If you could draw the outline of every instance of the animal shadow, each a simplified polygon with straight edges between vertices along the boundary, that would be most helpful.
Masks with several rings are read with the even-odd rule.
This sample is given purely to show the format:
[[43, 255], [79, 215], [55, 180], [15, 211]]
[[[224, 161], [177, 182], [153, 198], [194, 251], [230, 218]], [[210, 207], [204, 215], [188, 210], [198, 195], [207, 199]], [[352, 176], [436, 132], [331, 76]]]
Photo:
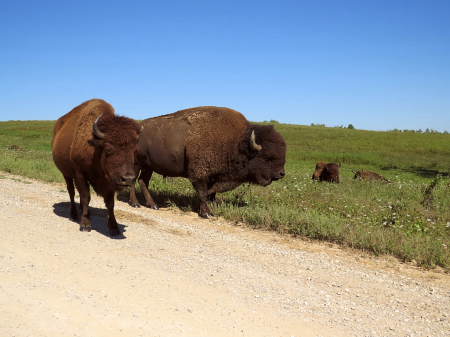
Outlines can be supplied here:
[[[91, 226], [91, 230], [95, 231], [105, 236], [109, 237], [113, 239], [125, 239], [125, 236], [123, 235], [112, 237], [109, 235], [108, 222], [108, 213], [107, 209], [93, 207], [89, 206], [90, 214]], [[53, 205], [53, 212], [58, 216], [64, 218], [69, 219], [71, 206], [70, 202], [60, 202]], [[122, 233], [126, 232], [126, 226], [119, 224], [118, 225]], [[79, 219], [81, 217], [81, 213], [79, 209], [78, 210]], [[76, 221], [76, 222], [79, 227], [80, 220]]]
[[[159, 208], [166, 208], [173, 205], [181, 209], [191, 209], [194, 211], [198, 211], [200, 208], [200, 201], [196, 196], [180, 194], [176, 192], [163, 192], [165, 193], [151, 191], [151, 195], [154, 201]], [[117, 195], [117, 200], [129, 204], [129, 193], [124, 192]], [[143, 193], [136, 191], [136, 195], [137, 199], [141, 206], [141, 207], [145, 207], [146, 203], [145, 198]]]
[[449, 176], [449, 174], [447, 173], [440, 172], [437, 170], [428, 169], [424, 168], [417, 168], [411, 171], [414, 173], [422, 177], [426, 178], [435, 179], [437, 174], [441, 174], [443, 176]]

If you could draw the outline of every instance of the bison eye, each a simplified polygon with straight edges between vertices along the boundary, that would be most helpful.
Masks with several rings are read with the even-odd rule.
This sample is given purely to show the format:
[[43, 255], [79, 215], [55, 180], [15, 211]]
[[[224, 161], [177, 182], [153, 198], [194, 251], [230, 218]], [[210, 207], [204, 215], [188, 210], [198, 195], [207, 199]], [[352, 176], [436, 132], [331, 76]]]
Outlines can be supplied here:
[[105, 150], [106, 155], [111, 155], [113, 152], [114, 151], [110, 148], [106, 147]]

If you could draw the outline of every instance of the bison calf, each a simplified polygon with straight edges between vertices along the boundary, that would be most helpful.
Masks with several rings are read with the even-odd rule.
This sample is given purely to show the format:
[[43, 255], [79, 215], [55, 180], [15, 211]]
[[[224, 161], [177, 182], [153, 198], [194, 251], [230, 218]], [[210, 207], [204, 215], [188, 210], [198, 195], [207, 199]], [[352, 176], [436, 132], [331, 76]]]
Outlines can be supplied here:
[[367, 171], [361, 170], [363, 171], [352, 171], [352, 172], [354, 175], [354, 179], [355, 179], [372, 180], [379, 181], [390, 182], [385, 178], [383, 177], [378, 174], [373, 172]]
[[316, 167], [312, 177], [312, 179], [318, 181], [322, 182], [322, 181], [339, 183], [339, 169], [341, 165], [342, 164], [331, 163], [325, 164], [325, 163], [321, 161], [316, 164]]
[[80, 196], [80, 206], [82, 213], [80, 224], [80, 231], [91, 231], [89, 207], [90, 196], [89, 183], [96, 193], [103, 197], [109, 213], [108, 227], [111, 236], [121, 235], [121, 233], [114, 215], [114, 198], [115, 192], [134, 183], [136, 177], [134, 170], [134, 156], [137, 149], [137, 142], [141, 127], [132, 119], [115, 115], [113, 107], [105, 101], [98, 99], [93, 99], [83, 103], [58, 119], [55, 125], [52, 141], [52, 153], [55, 164], [64, 176], [71, 203], [70, 220], [78, 221], [78, 213], [74, 200], [75, 191], [74, 182]]

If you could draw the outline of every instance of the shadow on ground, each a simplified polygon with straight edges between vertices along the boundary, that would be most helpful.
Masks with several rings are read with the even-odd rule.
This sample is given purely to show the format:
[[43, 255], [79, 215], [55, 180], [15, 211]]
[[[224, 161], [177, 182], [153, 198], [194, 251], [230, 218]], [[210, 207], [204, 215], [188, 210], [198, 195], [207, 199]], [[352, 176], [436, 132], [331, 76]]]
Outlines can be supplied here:
[[[184, 195], [177, 193], [164, 193], [152, 192], [151, 195], [154, 201], [159, 208], [166, 208], [175, 205], [182, 210], [191, 210], [198, 211], [200, 207], [200, 202], [196, 196]], [[129, 191], [124, 191], [117, 194], [117, 200], [125, 203], [129, 204]], [[145, 207], [146, 203], [145, 198], [143, 193], [139, 191], [136, 194], [137, 199], [141, 207]]]
[[379, 169], [383, 171], [388, 171], [393, 169], [397, 170], [401, 170], [414, 174], [423, 178], [434, 179], [435, 179], [438, 174], [439, 174], [445, 177], [449, 177], [450, 175], [448, 172], [444, 172], [434, 169], [429, 169], [421, 167], [415, 167], [415, 166], [408, 168], [402, 169], [398, 167], [394, 166], [383, 166]]
[[[93, 207], [89, 206], [91, 217], [91, 230], [95, 231], [113, 239], [124, 239], [125, 237], [123, 234], [119, 236], [112, 237], [109, 235], [108, 222], [108, 213], [107, 209]], [[69, 219], [70, 211], [70, 202], [61, 202], [53, 204], [53, 210], [54, 214], [63, 218]], [[124, 233], [126, 230], [126, 226], [119, 224], [118, 225], [121, 232]], [[80, 221], [78, 221], [72, 225], [80, 227], [79, 226]], [[81, 214], [79, 210], [78, 211], [79, 216], [81, 219]]]

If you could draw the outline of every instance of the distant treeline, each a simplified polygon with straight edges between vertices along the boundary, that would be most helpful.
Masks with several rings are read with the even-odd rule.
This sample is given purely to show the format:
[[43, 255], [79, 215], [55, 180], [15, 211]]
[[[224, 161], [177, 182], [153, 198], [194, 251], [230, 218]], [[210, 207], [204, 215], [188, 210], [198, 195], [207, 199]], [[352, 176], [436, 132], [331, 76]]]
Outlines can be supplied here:
[[400, 130], [396, 128], [392, 130], [388, 130], [388, 132], [401, 132], [408, 133], [406, 132], [415, 133], [430, 133], [445, 134], [449, 134], [449, 133], [446, 129], [445, 131], [441, 133], [441, 132], [431, 129], [428, 128], [424, 131], [421, 130], [423, 129], [415, 130], [410, 130], [404, 129], [406, 130]]
[[[408, 133], [406, 132], [413, 133], [426, 133], [449, 134], [449, 133], [446, 129], [444, 132], [440, 132], [436, 130], [431, 129], [427, 128], [424, 132], [422, 129], [414, 130], [410, 130], [406, 129], [402, 130], [396, 128], [392, 130], [388, 130], [387, 132], [403, 132]], [[334, 128], [338, 128], [357, 129], [351, 124], [350, 124], [346, 127], [342, 125], [336, 126], [334, 126]], [[326, 127], [326, 125], [324, 124], [319, 124], [311, 123], [311, 126], [322, 127]], [[276, 121], [272, 120], [271, 123], [279, 123]]]

